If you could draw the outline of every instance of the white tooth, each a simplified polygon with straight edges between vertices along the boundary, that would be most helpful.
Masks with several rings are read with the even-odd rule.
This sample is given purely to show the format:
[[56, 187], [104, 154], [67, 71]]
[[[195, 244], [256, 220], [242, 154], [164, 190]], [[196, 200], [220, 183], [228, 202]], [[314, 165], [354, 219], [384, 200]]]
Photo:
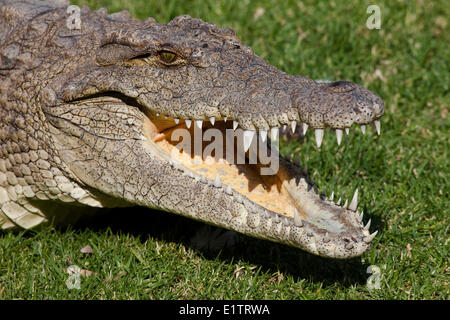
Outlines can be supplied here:
[[194, 178], [194, 176], [192, 172], [190, 171], [189, 173], [189, 177], [192, 178]]
[[271, 129], [270, 136], [272, 141], [273, 139], [274, 141], [278, 139], [279, 132], [279, 128], [275, 127], [274, 127], [272, 128]]
[[218, 177], [217, 173], [214, 181], [214, 187], [219, 188], [222, 186], [222, 183], [219, 176]]
[[225, 122], [226, 122], [228, 117], [226, 116], [223, 117], [224, 121]]
[[378, 232], [379, 231], [376, 231], [370, 235], [363, 238], [363, 241], [367, 243], [370, 243], [374, 238]]
[[252, 142], [253, 138], [255, 134], [255, 131], [249, 130], [244, 130], [243, 138], [244, 146], [244, 151], [247, 152]]
[[282, 130], [285, 131], [286, 131], [287, 127], [286, 123], [284, 126], [283, 124]]
[[295, 120], [292, 120], [291, 123], [292, 132], [295, 133], [295, 131], [297, 123]]
[[214, 126], [215, 121], [215, 117], [210, 117], [210, 119], [209, 119], [211, 124]]
[[179, 122], [179, 118], [174, 118], [175, 125], [176, 124], [180, 123]]
[[236, 130], [238, 126], [238, 122], [235, 120], [233, 120], [233, 130]]
[[191, 126], [191, 121], [193, 120], [185, 120], [185, 121], [187, 128], [190, 128]]
[[302, 125], [303, 131], [303, 135], [305, 135], [307, 131], [308, 127], [308, 124], [304, 123]]
[[259, 133], [261, 137], [261, 139], [264, 143], [266, 141], [267, 137], [267, 130], [260, 130]]
[[156, 113], [156, 116], [159, 117], [160, 115], [160, 113]]
[[201, 183], [206, 184], [207, 182], [205, 177], [203, 176], [201, 176], [200, 181]]
[[320, 148], [320, 146], [321, 146], [324, 134], [324, 129], [315, 129], [315, 135], [317, 147]]
[[201, 120], [195, 120], [196, 127], [197, 126], [200, 130], [202, 127], [202, 125], [203, 121]]
[[294, 225], [298, 227], [304, 226], [303, 225], [303, 224], [299, 213], [297, 209], [298, 208], [294, 208]]
[[164, 115], [164, 119], [167, 119], [169, 117], [166, 115]]
[[346, 199], [344, 203], [343, 208], [347, 208], [348, 203], [348, 199]]
[[341, 201], [341, 197], [340, 197], [337, 202], [337, 203], [335, 204], [339, 206]]
[[354, 194], [351, 202], [348, 208], [349, 210], [356, 211], [357, 207], [358, 195], [358, 190], [357, 188]]
[[228, 195], [231, 195], [232, 194], [232, 190], [230, 185], [228, 185], [225, 191]]
[[371, 219], [369, 219], [369, 220], [366, 225], [365, 227], [364, 225], [364, 229], [366, 230], [369, 230], [371, 223]]
[[338, 145], [340, 145], [342, 140], [343, 132], [344, 131], [340, 129], [336, 129], [336, 136]]
[[366, 125], [361, 125], [360, 128], [361, 126], [361, 130], [364, 135], [366, 131]]
[[363, 215], [364, 215], [363, 211], [361, 211], [359, 218], [360, 223], [363, 219]]
[[345, 128], [345, 131], [348, 136], [350, 129], [349, 128]]
[[376, 129], [378, 135], [380, 135], [381, 130], [380, 129], [380, 120], [375, 120], [374, 122]]
[[330, 199], [328, 200], [333, 201], [334, 197], [334, 190], [331, 194]]

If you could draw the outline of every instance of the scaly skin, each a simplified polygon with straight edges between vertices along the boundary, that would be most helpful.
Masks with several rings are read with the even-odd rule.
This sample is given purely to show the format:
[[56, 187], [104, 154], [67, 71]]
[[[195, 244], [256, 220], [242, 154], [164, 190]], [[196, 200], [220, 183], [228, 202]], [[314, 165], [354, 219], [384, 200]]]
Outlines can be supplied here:
[[60, 223], [70, 222], [89, 209], [139, 205], [175, 213], [256, 237], [295, 246], [321, 256], [343, 258], [358, 256], [368, 249], [375, 234], [370, 235], [356, 209], [357, 195], [350, 205], [342, 207], [319, 196], [301, 168], [280, 157], [280, 169], [268, 178], [254, 173], [262, 164], [205, 164], [204, 159], [195, 165], [186, 161], [187, 153], [175, 152], [169, 137], [175, 128], [188, 128], [192, 134], [197, 129], [189, 120], [205, 120], [203, 128], [216, 128], [222, 132], [237, 125], [249, 134], [256, 131], [263, 136], [287, 124], [297, 130], [314, 128], [319, 147], [324, 128], [335, 129], [338, 136], [353, 124], [365, 125], [373, 122], [378, 126], [384, 111], [383, 100], [359, 85], [348, 82], [318, 83], [305, 77], [289, 75], [268, 64], [237, 38], [234, 32], [183, 15], [166, 24], [158, 24], [151, 18], [144, 21], [132, 20], [126, 12], [110, 15], [103, 10], [93, 12], [84, 6], [81, 11], [81, 30], [67, 28], [67, 6], [33, 1], [0, 0], [0, 225], [3, 229], [30, 228], [50, 220]]

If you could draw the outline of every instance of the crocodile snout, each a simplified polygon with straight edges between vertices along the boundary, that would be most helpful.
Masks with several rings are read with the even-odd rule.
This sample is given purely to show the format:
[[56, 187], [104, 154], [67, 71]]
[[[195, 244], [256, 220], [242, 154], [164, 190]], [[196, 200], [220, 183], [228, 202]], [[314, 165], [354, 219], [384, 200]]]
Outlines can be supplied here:
[[293, 103], [298, 109], [301, 121], [305, 123], [310, 127], [317, 129], [329, 128], [342, 130], [350, 127], [354, 124], [364, 125], [373, 123], [379, 119], [384, 113], [384, 104], [382, 99], [362, 86], [348, 81], [336, 81], [338, 82], [320, 83], [316, 83], [308, 89], [301, 87], [293, 96]]

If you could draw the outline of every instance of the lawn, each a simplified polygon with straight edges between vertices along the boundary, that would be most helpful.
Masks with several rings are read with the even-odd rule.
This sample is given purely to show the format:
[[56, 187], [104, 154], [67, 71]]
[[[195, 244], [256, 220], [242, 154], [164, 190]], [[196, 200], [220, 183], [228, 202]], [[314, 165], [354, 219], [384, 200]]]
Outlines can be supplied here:
[[[335, 135], [326, 131], [323, 146], [318, 151], [311, 131], [304, 141], [284, 143], [281, 152], [298, 154], [319, 187], [349, 199], [356, 187], [360, 189], [360, 206], [365, 212], [365, 221], [372, 220], [371, 231], [379, 230], [372, 248], [361, 257], [342, 261], [321, 258], [294, 248], [242, 236], [236, 244], [220, 250], [203, 246], [192, 239], [218, 230], [175, 215], [139, 208], [115, 210], [66, 229], [49, 226], [30, 232], [0, 232], [0, 299], [449, 299], [450, 268], [449, 263], [449, 161], [450, 123], [448, 115], [450, 97], [449, 26], [450, 8], [447, 1], [317, 1], [237, 0], [159, 1], [158, 0], [74, 1], [95, 9], [104, 6], [111, 12], [128, 9], [133, 16], [142, 19], [151, 16], [163, 24], [180, 14], [186, 14], [235, 30], [244, 43], [273, 65], [291, 74], [301, 74], [314, 79], [347, 80], [362, 84], [384, 98], [387, 112], [382, 119], [382, 133], [379, 137], [370, 130], [364, 135], [354, 127], [341, 146], [337, 145]], [[67, 270], [72, 264], [92, 272], [90, 277], [81, 277], [80, 290], [66, 287]], [[366, 7], [375, 3], [381, 8], [381, 29], [368, 29]], [[365, 284], [371, 275], [366, 272], [371, 264], [380, 268], [379, 288], [370, 288]], [[87, 245], [91, 246], [93, 253], [80, 252]]]

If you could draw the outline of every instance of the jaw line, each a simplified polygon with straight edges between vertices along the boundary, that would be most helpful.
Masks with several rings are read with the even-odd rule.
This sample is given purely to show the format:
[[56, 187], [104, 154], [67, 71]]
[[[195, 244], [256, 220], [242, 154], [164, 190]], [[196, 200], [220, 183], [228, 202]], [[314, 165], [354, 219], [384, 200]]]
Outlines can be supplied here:
[[[222, 179], [216, 187], [215, 175], [200, 174], [191, 166], [172, 158], [170, 150], [174, 148], [164, 136], [177, 127], [185, 127], [185, 119], [180, 119], [177, 126], [173, 118], [154, 115], [149, 107], [141, 105], [133, 98], [125, 97], [120, 93], [108, 92], [76, 100], [87, 104], [92, 97], [92, 103], [111, 103], [129, 108], [138, 108], [142, 113], [142, 135], [138, 140], [144, 152], [151, 156], [168, 175], [166, 179], [182, 179], [184, 184], [201, 193], [206, 192], [206, 196], [190, 193], [192, 197], [188, 202], [203, 200], [200, 205], [187, 208], [181, 208], [175, 204], [155, 202], [149, 199], [142, 202], [127, 199], [133, 203], [182, 215], [214, 225], [237, 231], [248, 235], [294, 246], [321, 256], [345, 259], [361, 255], [368, 249], [375, 234], [370, 235], [367, 229], [362, 224], [359, 212], [342, 207], [329, 200], [321, 198], [315, 191], [315, 186], [308, 178], [304, 170], [280, 157], [281, 169], [274, 178], [280, 186], [270, 187], [275, 183], [261, 179], [259, 186], [263, 195], [255, 198], [254, 194], [257, 187], [248, 188], [250, 180], [236, 170], [258, 165], [242, 165], [234, 166], [235, 174], [230, 176], [245, 180], [245, 192], [232, 182]], [[263, 202], [270, 191], [281, 199], [282, 206], [275, 209]], [[224, 211], [215, 209], [212, 196], [227, 198]], [[233, 119], [228, 119], [227, 126], [233, 127]], [[168, 144], [171, 149], [161, 147], [161, 142]], [[224, 121], [216, 121], [215, 126], [224, 125]], [[196, 212], [195, 208], [200, 208], [208, 214]], [[217, 165], [207, 167], [214, 171]], [[299, 212], [296, 219], [294, 207]], [[286, 203], [290, 204], [290, 209], [286, 210]], [[191, 129], [195, 127], [195, 123], [191, 122]], [[234, 209], [234, 217], [229, 215]], [[278, 200], [272, 202], [279, 205]], [[234, 165], [226, 164], [229, 168]], [[221, 216], [228, 213], [227, 217]]]
[[[370, 242], [364, 241], [369, 236], [369, 232], [361, 225], [360, 212], [337, 205], [331, 200], [319, 196], [316, 192], [317, 188], [307, 177], [306, 172], [301, 168], [280, 157], [280, 169], [275, 178], [281, 183], [274, 188], [273, 185], [268, 185], [267, 179], [261, 179], [260, 185], [266, 189], [267, 197], [276, 190], [282, 200], [277, 203], [287, 204], [284, 211], [277, 207], [269, 205], [256, 196], [258, 186], [250, 188], [253, 177], [247, 178], [247, 190], [243, 190], [226, 176], [220, 176], [220, 186], [232, 195], [239, 194], [242, 202], [249, 201], [254, 206], [263, 208], [278, 220], [294, 221], [296, 211], [298, 212], [303, 228], [310, 231], [307, 235], [319, 235], [328, 243], [334, 241], [341, 246], [354, 247], [353, 242], [359, 247], [357, 251], [348, 256], [338, 250], [334, 250], [330, 256], [341, 258], [360, 255], [370, 247]], [[177, 128], [187, 128], [182, 118], [178, 124], [173, 123], [173, 118], [156, 117], [151, 115], [146, 118], [145, 128], [147, 144], [151, 148], [151, 152], [158, 155], [172, 166], [174, 170], [182, 171], [192, 178], [193, 183], [201, 183], [200, 180], [204, 178], [207, 184], [213, 185], [217, 182], [215, 176], [211, 172], [219, 171], [224, 166], [235, 167], [238, 173], [237, 176], [243, 177], [239, 172], [248, 172], [249, 167], [258, 165], [233, 165], [229, 163], [209, 165], [209, 170], [202, 170], [205, 166], [193, 166], [180, 159], [173, 159], [170, 152], [164, 150], [168, 145], [161, 147], [161, 143], [166, 145], [170, 132]], [[324, 255], [316, 245], [310, 248], [300, 247], [315, 254]], [[204, 126], [204, 128], [224, 126], [224, 121], [215, 121], [215, 126]], [[191, 130], [195, 127], [195, 123], [191, 123]], [[164, 127], [160, 132], [157, 128], [158, 126]], [[186, 156], [183, 151], [181, 156]], [[228, 126], [232, 126], [230, 121]]]

